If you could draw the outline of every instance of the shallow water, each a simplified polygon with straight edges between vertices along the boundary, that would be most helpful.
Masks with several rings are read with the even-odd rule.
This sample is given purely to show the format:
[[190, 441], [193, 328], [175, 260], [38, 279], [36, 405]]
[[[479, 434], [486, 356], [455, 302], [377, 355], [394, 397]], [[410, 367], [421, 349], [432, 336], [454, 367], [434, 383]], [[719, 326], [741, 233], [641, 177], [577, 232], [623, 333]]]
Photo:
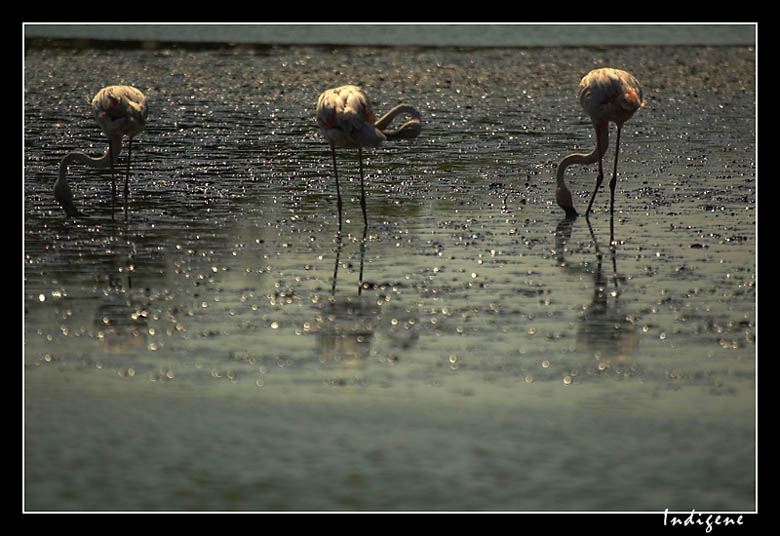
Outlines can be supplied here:
[[[756, 208], [754, 51], [748, 47], [686, 47], [493, 49], [240, 47], [193, 51], [185, 48], [135, 50], [29, 49], [25, 57], [24, 281], [25, 507], [29, 510], [708, 510], [755, 509]], [[588, 69], [608, 63], [631, 71], [643, 82], [647, 103], [623, 129], [616, 200], [615, 247], [610, 249], [608, 190], [601, 191], [590, 220], [564, 221], [552, 195], [555, 165], [565, 153], [591, 150], [593, 133], [576, 100], [575, 86]], [[349, 81], [365, 87], [379, 113], [405, 100], [424, 114], [421, 137], [366, 152], [369, 232], [363, 239], [356, 154], [339, 151], [346, 232], [339, 243], [330, 153], [312, 118], [320, 91]], [[70, 172], [77, 204], [90, 217], [67, 221], [51, 195], [59, 161], [69, 149], [102, 153], [106, 144], [89, 111], [89, 98], [107, 83], [129, 83], [143, 90], [152, 103], [150, 123], [133, 150], [129, 219], [113, 219], [107, 174], [76, 168]], [[566, 176], [581, 211], [589, 199], [596, 169], [571, 167]], [[604, 164], [611, 171], [612, 146]]]

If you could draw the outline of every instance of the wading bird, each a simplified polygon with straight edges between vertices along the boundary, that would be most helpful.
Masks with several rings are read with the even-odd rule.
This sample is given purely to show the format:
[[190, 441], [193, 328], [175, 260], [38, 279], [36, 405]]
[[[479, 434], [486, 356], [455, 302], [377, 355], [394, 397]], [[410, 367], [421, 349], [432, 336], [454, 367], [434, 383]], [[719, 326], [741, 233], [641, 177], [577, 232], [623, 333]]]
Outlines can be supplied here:
[[124, 189], [124, 200], [125, 220], [127, 216], [127, 200], [129, 192], [128, 183], [133, 137], [143, 131], [148, 115], [148, 106], [144, 94], [132, 86], [115, 85], [102, 88], [94, 97], [91, 104], [96, 121], [109, 139], [109, 146], [103, 157], [91, 157], [81, 152], [75, 151], [68, 154], [61, 160], [58, 178], [54, 186], [55, 199], [60, 203], [68, 216], [77, 216], [81, 215], [73, 204], [73, 196], [67, 181], [68, 166], [77, 163], [100, 169], [110, 168], [112, 185], [112, 218], [113, 220], [116, 195], [116, 185], [114, 177], [114, 166], [122, 148], [122, 137], [129, 136], [127, 167]]
[[[336, 184], [337, 202], [339, 218], [339, 233], [342, 227], [342, 206], [336, 161], [336, 147], [358, 149], [361, 187], [361, 204], [364, 220], [364, 232], [367, 227], [366, 205], [362, 161], [362, 147], [376, 147], [386, 140], [391, 140], [416, 137], [421, 130], [420, 113], [410, 105], [402, 104], [395, 107], [377, 121], [375, 119], [370, 102], [363, 90], [351, 84], [327, 90], [321, 94], [317, 101], [316, 116], [321, 133], [331, 146]], [[394, 117], [404, 112], [412, 118], [396, 129], [386, 129]]]
[[602, 160], [608, 145], [608, 126], [610, 121], [617, 125], [616, 146], [613, 176], [609, 184], [611, 192], [610, 205], [611, 220], [614, 212], [614, 194], [617, 178], [617, 165], [622, 125], [644, 104], [641, 86], [635, 77], [628, 72], [611, 68], [594, 69], [582, 79], [578, 88], [578, 95], [581, 105], [590, 117], [596, 133], [596, 146], [590, 154], [571, 154], [563, 158], [557, 167], [556, 186], [556, 201], [570, 219], [576, 217], [577, 213], [572, 204], [572, 197], [564, 181], [564, 172], [570, 164], [589, 164], [598, 161], [599, 170], [595, 186], [585, 214], [587, 219], [603, 177]]

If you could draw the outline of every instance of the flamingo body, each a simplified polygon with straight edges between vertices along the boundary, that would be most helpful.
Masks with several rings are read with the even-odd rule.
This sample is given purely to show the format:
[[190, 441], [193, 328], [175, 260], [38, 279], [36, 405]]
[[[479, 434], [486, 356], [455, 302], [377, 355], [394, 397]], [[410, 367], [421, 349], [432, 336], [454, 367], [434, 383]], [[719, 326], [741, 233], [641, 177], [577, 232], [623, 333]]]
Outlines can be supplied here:
[[[387, 140], [417, 137], [421, 129], [420, 114], [416, 109], [406, 104], [397, 105], [377, 121], [369, 99], [362, 89], [354, 85], [345, 85], [336, 88], [328, 89], [319, 96], [316, 108], [316, 118], [322, 135], [331, 146], [336, 185], [339, 220], [339, 233], [342, 227], [341, 210], [342, 206], [336, 162], [336, 148], [357, 148], [360, 162], [361, 196], [361, 206], [364, 218], [364, 232], [367, 226], [362, 160], [362, 147], [377, 147]], [[387, 128], [395, 116], [404, 113], [412, 117], [398, 128], [392, 130]]]
[[332, 146], [343, 148], [377, 147], [386, 140], [386, 136], [374, 126], [375, 118], [370, 102], [362, 89], [353, 85], [346, 85], [325, 91], [320, 96], [317, 103], [317, 121], [320, 127], [320, 132]]
[[106, 87], [97, 92], [91, 103], [95, 119], [105, 134], [110, 138], [117, 136], [127, 136], [131, 138], [144, 130], [148, 114], [148, 105], [144, 94], [139, 90], [131, 86], [115, 86]]
[[66, 155], [60, 163], [59, 175], [54, 187], [55, 198], [62, 206], [68, 216], [76, 216], [80, 215], [73, 203], [73, 196], [67, 181], [67, 170], [69, 165], [79, 163], [100, 169], [108, 167], [112, 169], [112, 219], [116, 192], [113, 174], [113, 167], [122, 149], [122, 138], [126, 135], [129, 139], [128, 159], [124, 193], [125, 207], [125, 217], [127, 217], [127, 204], [129, 172], [133, 138], [144, 130], [148, 116], [148, 105], [144, 94], [134, 87], [123, 85], [112, 85], [104, 88], [97, 92], [91, 103], [95, 120], [109, 140], [109, 147], [102, 157], [91, 157], [81, 152], [75, 151]]
[[590, 164], [598, 161], [599, 171], [594, 189], [586, 213], [586, 219], [590, 212], [596, 194], [603, 179], [602, 159], [608, 145], [608, 126], [611, 121], [617, 125], [616, 148], [613, 177], [610, 182], [611, 195], [610, 214], [614, 213], [614, 193], [617, 177], [617, 163], [621, 132], [623, 124], [632, 117], [635, 112], [645, 104], [641, 85], [635, 77], [626, 71], [612, 68], [600, 68], [589, 72], [580, 82], [577, 93], [581, 105], [590, 118], [596, 133], [596, 146], [590, 154], [571, 154], [563, 158], [558, 166], [556, 181], [556, 202], [566, 213], [567, 217], [576, 217], [577, 213], [573, 206], [571, 194], [566, 186], [564, 179], [565, 169], [572, 164]]
[[578, 97], [583, 108], [593, 121], [594, 125], [607, 122], [613, 122], [620, 127], [626, 121], [644, 104], [641, 86], [636, 78], [626, 71], [610, 68], [602, 68], [591, 71], [581, 81], [578, 88]]

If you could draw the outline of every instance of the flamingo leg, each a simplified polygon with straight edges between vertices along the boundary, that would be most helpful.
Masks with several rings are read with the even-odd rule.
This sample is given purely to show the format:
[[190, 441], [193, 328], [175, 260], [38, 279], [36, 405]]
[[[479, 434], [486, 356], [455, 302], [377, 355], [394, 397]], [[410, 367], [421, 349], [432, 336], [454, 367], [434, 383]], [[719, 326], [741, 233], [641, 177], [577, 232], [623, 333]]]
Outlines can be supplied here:
[[111, 140], [109, 144], [109, 149], [111, 178], [112, 190], [112, 221], [114, 218], [114, 214], [116, 198], [116, 186], [114, 172], [114, 150], [113, 143]]
[[360, 173], [361, 181], [361, 206], [364, 218], [364, 226], [360, 252], [361, 254], [360, 263], [359, 280], [358, 295], [361, 295], [363, 283], [364, 259], [365, 254], [367, 233], [368, 226], [367, 219], [366, 202], [363, 176], [362, 155], [362, 150], [359, 146]]
[[620, 141], [620, 137], [622, 125], [618, 125], [616, 137], [616, 148], [613, 175], [609, 184], [611, 193], [610, 196], [610, 237], [611, 243], [614, 239], [614, 235], [613, 231], [614, 227], [614, 196], [617, 180], [617, 170]]
[[132, 141], [133, 143], [132, 136], [129, 140], [128, 157], [127, 163], [126, 174], [124, 189], [124, 210], [125, 220], [127, 220], [128, 212], [129, 178], [130, 164], [131, 160], [132, 148]]
[[337, 200], [337, 207], [338, 211], [339, 223], [338, 230], [340, 235], [342, 228], [342, 201], [341, 197], [336, 163], [336, 157], [335, 146], [331, 144], [332, 150], [332, 155], [334, 170], [335, 180], [336, 184]]
[[588, 219], [589, 214], [597, 193], [600, 187], [604, 177], [603, 173], [602, 160], [604, 150], [601, 146], [601, 135], [597, 126], [596, 131], [596, 138], [598, 159], [599, 171], [596, 179], [596, 183], [591, 197], [585, 214], [586, 219]]
[[364, 185], [363, 169], [362, 160], [362, 148], [358, 146], [359, 159], [359, 163], [361, 186], [361, 207], [364, 219], [364, 236], [366, 230], [368, 226], [367, 220], [366, 205], [366, 201]]

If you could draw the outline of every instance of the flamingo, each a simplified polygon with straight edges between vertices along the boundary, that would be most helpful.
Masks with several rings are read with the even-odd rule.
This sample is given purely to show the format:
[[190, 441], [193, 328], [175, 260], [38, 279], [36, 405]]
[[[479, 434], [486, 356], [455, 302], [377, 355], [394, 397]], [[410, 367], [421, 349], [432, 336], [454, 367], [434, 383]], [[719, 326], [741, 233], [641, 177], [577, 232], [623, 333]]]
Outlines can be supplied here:
[[577, 213], [572, 204], [572, 197], [564, 181], [564, 172], [570, 164], [590, 164], [598, 160], [599, 170], [595, 186], [585, 214], [587, 220], [597, 192], [603, 180], [602, 158], [608, 146], [608, 122], [614, 122], [617, 127], [615, 157], [613, 175], [609, 184], [611, 192], [610, 205], [610, 215], [612, 220], [614, 209], [614, 195], [617, 179], [617, 164], [622, 126], [644, 103], [641, 86], [636, 78], [628, 72], [612, 68], [601, 68], [590, 71], [581, 81], [578, 88], [578, 95], [581, 105], [590, 117], [596, 133], [596, 146], [590, 154], [571, 154], [563, 158], [558, 165], [556, 179], [556, 201], [570, 219], [576, 217]]
[[[378, 120], [376, 120], [369, 100], [364, 91], [355, 85], [345, 85], [327, 90], [317, 98], [316, 116], [322, 136], [328, 141], [331, 147], [336, 187], [339, 222], [339, 234], [342, 228], [342, 207], [336, 162], [336, 147], [358, 149], [361, 186], [361, 207], [364, 219], [364, 235], [367, 228], [366, 206], [362, 159], [362, 147], [377, 147], [386, 140], [391, 140], [416, 137], [421, 130], [420, 113], [409, 104], [399, 104]], [[404, 112], [412, 117], [397, 129], [387, 130], [394, 117]]]
[[114, 216], [114, 208], [116, 197], [116, 185], [113, 172], [115, 163], [122, 150], [122, 136], [128, 136], [129, 140], [127, 167], [124, 189], [124, 201], [125, 219], [127, 219], [127, 200], [129, 192], [128, 183], [133, 137], [143, 131], [148, 115], [148, 107], [146, 98], [142, 92], [134, 87], [123, 85], [111, 85], [98, 91], [91, 103], [95, 119], [109, 140], [109, 146], [103, 157], [91, 157], [79, 151], [70, 152], [62, 160], [59, 167], [59, 175], [54, 187], [55, 198], [62, 206], [68, 216], [81, 216], [73, 203], [73, 196], [66, 178], [69, 165], [78, 163], [100, 169], [110, 167], [112, 175], [112, 220]]

